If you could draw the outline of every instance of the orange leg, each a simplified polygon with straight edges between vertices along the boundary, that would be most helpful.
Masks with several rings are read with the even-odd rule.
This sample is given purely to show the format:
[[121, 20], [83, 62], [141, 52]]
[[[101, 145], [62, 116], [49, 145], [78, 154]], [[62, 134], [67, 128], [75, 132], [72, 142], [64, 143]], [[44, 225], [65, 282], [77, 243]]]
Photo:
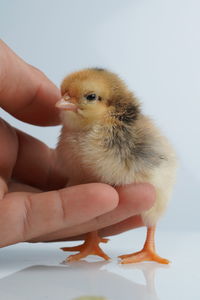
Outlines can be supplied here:
[[89, 255], [96, 255], [101, 257], [105, 259], [105, 260], [109, 260], [110, 259], [102, 250], [99, 246], [99, 243], [104, 242], [102, 243], [106, 243], [110, 240], [103, 238], [101, 238], [99, 237], [97, 232], [96, 231], [94, 232], [88, 233], [86, 237], [85, 242], [81, 245], [73, 247], [67, 247], [61, 248], [61, 250], [66, 251], [79, 251], [79, 253], [74, 255], [71, 255], [65, 260], [69, 262], [78, 261], [83, 258], [87, 257]]
[[151, 227], [148, 227], [147, 230], [147, 235], [146, 240], [144, 246], [142, 250], [134, 253], [133, 254], [118, 256], [122, 259], [121, 262], [123, 264], [133, 263], [145, 261], [155, 261], [159, 263], [165, 264], [169, 264], [169, 260], [163, 258], [157, 255], [157, 254], [155, 251], [155, 243], [154, 239], [155, 231], [155, 226]]

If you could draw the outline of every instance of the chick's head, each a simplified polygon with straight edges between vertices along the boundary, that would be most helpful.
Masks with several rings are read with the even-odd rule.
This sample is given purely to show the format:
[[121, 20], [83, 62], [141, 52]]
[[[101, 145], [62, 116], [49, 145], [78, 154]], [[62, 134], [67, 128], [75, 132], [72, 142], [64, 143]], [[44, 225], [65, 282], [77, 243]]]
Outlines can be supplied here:
[[137, 118], [139, 111], [139, 103], [133, 95], [127, 88], [123, 81], [115, 74], [103, 69], [96, 68], [92, 69], [85, 69], [71, 74], [64, 79], [61, 86], [62, 99], [57, 102], [56, 106], [62, 110], [62, 119], [64, 123], [69, 124], [73, 127], [85, 128], [83, 126], [90, 126], [99, 120], [107, 122], [126, 122], [127, 124]]

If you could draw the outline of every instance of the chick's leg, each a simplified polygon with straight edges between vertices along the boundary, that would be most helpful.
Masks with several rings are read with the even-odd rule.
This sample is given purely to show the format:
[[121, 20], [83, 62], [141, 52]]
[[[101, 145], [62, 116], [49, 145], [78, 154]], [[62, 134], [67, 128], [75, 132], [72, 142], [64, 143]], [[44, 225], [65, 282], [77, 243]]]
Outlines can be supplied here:
[[105, 254], [101, 248], [100, 249], [99, 243], [106, 243], [110, 240], [104, 238], [100, 238], [97, 231], [93, 232], [91, 232], [86, 235], [86, 237], [85, 242], [81, 245], [73, 247], [68, 247], [60, 248], [64, 251], [79, 251], [79, 253], [74, 255], [71, 255], [65, 260], [69, 262], [76, 261], [77, 261], [88, 256], [89, 255], [96, 255], [101, 257], [105, 259], [105, 260], [109, 260], [110, 258]]
[[133, 253], [133, 254], [118, 256], [122, 259], [121, 263], [124, 264], [140, 262], [145, 261], [153, 261], [164, 264], [168, 264], [169, 262], [170, 261], [159, 256], [158, 255], [155, 251], [155, 241], [154, 237], [155, 233], [155, 226], [151, 227], [148, 227], [147, 230], [147, 235], [145, 243], [143, 248], [141, 251]]

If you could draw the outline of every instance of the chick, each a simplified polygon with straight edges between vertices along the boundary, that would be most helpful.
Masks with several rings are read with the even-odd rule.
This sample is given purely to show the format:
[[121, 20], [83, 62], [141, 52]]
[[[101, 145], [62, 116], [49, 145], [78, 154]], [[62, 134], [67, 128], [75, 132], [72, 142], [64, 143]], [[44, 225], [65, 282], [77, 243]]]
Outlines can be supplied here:
[[[157, 255], [155, 251], [154, 233], [159, 218], [165, 211], [175, 179], [176, 167], [176, 157], [173, 148], [148, 117], [142, 114], [140, 104], [132, 92], [130, 92], [124, 82], [115, 74], [106, 70], [97, 68], [92, 68], [73, 73], [65, 78], [61, 85], [62, 98], [56, 105], [61, 111], [61, 117], [63, 125], [57, 148], [58, 154], [70, 180], [67, 186], [92, 182], [100, 182], [109, 184], [113, 186], [119, 186], [134, 183], [151, 183], [156, 189], [156, 200], [152, 208], [145, 212], [141, 216], [147, 228], [146, 240], [142, 250], [132, 254], [120, 256], [122, 263], [133, 263], [148, 260], [166, 264], [170, 261]], [[79, 253], [68, 257], [68, 261], [78, 260], [90, 254], [96, 254], [106, 259], [110, 258], [99, 248], [99, 243], [109, 241], [99, 237], [97, 232], [88, 233], [84, 244], [80, 246], [61, 248], [65, 251], [80, 251]]]

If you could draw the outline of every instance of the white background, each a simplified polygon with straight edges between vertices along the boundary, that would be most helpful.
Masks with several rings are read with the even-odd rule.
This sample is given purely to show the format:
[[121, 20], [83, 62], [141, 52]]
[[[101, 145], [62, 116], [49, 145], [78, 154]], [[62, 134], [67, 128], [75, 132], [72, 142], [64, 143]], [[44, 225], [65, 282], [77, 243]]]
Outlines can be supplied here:
[[112, 258], [112, 261], [106, 262], [91, 256], [85, 261], [65, 265], [60, 263], [66, 258], [66, 253], [59, 250], [59, 247], [64, 245], [64, 243], [60, 243], [42, 244], [38, 243], [33, 245], [24, 244], [20, 244], [1, 249], [0, 254], [0, 299], [5, 300], [78, 300], [77, 297], [84, 296], [104, 296], [103, 300], [200, 300], [200, 288], [199, 288], [200, 276], [199, 270], [200, 266], [199, 258], [200, 246], [200, 234], [196, 232], [165, 232], [158, 230], [157, 235], [159, 242], [159, 253], [173, 261], [171, 265], [163, 265], [155, 263], [142, 263], [122, 265], [117, 262], [117, 255], [124, 253], [129, 253], [139, 248], [143, 242], [143, 229], [138, 230], [130, 231], [118, 236], [112, 237], [111, 241], [106, 245], [102, 245], [107, 254]]
[[[67, 73], [84, 67], [93, 66], [106, 67], [118, 73], [136, 93], [143, 103], [144, 111], [152, 117], [170, 139], [174, 145], [178, 155], [180, 164], [177, 182], [169, 210], [165, 217], [159, 225], [164, 229], [200, 230], [199, 216], [200, 206], [200, 162], [199, 158], [200, 148], [199, 138], [200, 134], [200, 106], [199, 102], [200, 94], [200, 36], [199, 32], [200, 24], [200, 2], [196, 0], [100, 0], [67, 0], [41, 0], [30, 1], [22, 0], [14, 1], [0, 0], [0, 37], [20, 56], [29, 63], [39, 68], [54, 82], [59, 86], [62, 79]], [[33, 135], [47, 143], [51, 146], [55, 146], [60, 127], [52, 128], [40, 128], [25, 124], [14, 119], [0, 109], [0, 115], [13, 125]]]

